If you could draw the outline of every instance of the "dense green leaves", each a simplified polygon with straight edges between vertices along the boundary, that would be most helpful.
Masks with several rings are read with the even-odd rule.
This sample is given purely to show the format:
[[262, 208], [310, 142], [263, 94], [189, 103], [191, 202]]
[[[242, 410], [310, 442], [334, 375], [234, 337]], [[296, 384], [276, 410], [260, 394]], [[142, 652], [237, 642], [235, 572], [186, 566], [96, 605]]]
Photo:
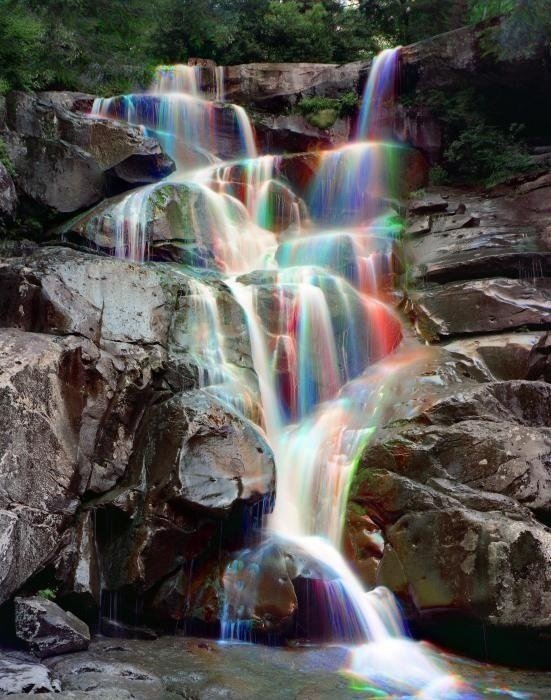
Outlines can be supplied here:
[[8, 0], [0, 0], [0, 93], [4, 92], [12, 87], [24, 89], [32, 89], [40, 85], [43, 79], [39, 47], [44, 37], [44, 27], [38, 19], [27, 13], [20, 7], [19, 3]]
[[490, 7], [483, 9], [480, 2], [475, 2], [472, 11], [472, 19], [487, 18], [491, 16], [502, 16], [501, 22], [495, 27], [489, 29], [487, 39], [488, 51], [501, 58], [518, 58], [531, 55], [534, 50], [545, 45], [551, 46], [551, 7], [550, 0], [493, 0], [489, 3]]
[[489, 31], [488, 51], [527, 51], [537, 42], [548, 41], [551, 31], [550, 0], [154, 0], [0, 0], [0, 92], [12, 88], [68, 88], [107, 93], [128, 90], [147, 83], [149, 70], [157, 63], [184, 62], [191, 57], [209, 58], [220, 64], [260, 61], [274, 62], [285, 61], [342, 62], [368, 58], [387, 46], [410, 43], [463, 25], [469, 21], [487, 20], [501, 13], [505, 18], [496, 30]]
[[0, 92], [12, 88], [69, 88], [108, 93], [131, 89], [147, 81], [147, 72], [155, 63], [185, 61], [190, 57], [210, 58], [221, 64], [257, 61], [291, 61], [342, 62], [367, 58], [387, 46], [410, 41], [442, 31], [465, 20], [465, 16], [453, 18], [451, 10], [467, 0], [451, 0], [445, 4], [437, 0], [285, 0], [49, 0], [0, 0]]

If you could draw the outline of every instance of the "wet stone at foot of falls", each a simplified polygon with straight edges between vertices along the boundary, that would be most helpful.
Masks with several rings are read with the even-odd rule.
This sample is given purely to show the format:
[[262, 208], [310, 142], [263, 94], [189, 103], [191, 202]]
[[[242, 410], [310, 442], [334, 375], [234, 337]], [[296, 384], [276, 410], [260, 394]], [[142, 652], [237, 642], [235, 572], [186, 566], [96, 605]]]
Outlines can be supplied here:
[[[253, 422], [265, 433], [276, 463], [276, 496], [272, 512], [264, 514], [262, 533], [247, 551], [238, 552], [224, 575], [225, 603], [221, 625], [223, 641], [255, 641], [292, 635], [308, 637], [307, 616], [321, 621], [310, 629], [325, 641], [338, 640], [356, 644], [348, 669], [353, 675], [375, 677], [381, 685], [404, 693], [434, 687], [442, 698], [454, 692], [455, 681], [442, 674], [417, 646], [406, 640], [395, 601], [386, 588], [366, 592], [339, 551], [350, 484], [359, 456], [379, 422], [391, 418], [389, 398], [404, 390], [404, 379], [421, 354], [397, 350], [403, 336], [400, 321], [388, 301], [394, 275], [401, 268], [397, 243], [402, 232], [401, 203], [409, 149], [392, 140], [392, 108], [400, 50], [388, 50], [375, 59], [366, 87], [355, 140], [334, 151], [277, 156], [257, 153], [252, 127], [243, 108], [224, 102], [223, 70], [184, 66], [161, 66], [149, 92], [96, 100], [91, 118], [123, 120], [157, 137], [177, 165], [177, 171], [163, 181], [107, 201], [71, 224], [66, 235], [76, 236], [102, 251], [137, 262], [166, 261], [185, 265], [186, 274], [195, 280], [191, 285], [194, 322], [179, 338], [200, 367], [199, 384], [240, 417]], [[221, 283], [235, 297], [245, 315], [257, 385], [232, 362], [221, 311], [211, 285]], [[401, 657], [400, 669], [388, 662]]]

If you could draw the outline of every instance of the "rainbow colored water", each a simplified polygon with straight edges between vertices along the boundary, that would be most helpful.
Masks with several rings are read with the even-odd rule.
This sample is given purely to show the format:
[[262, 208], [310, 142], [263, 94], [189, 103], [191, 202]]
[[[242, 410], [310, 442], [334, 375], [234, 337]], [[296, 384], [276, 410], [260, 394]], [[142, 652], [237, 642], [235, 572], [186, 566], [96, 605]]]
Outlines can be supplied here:
[[[116, 255], [140, 261], [150, 258], [149, 219], [157, 192], [167, 185], [196, 196], [204, 215], [195, 236], [213, 253], [208, 266], [240, 304], [246, 317], [258, 387], [251, 385], [229, 357], [213, 285], [199, 279], [189, 286], [195, 324], [179, 338], [198, 367], [200, 385], [265, 432], [275, 454], [277, 490], [273, 512], [267, 516], [262, 540], [253, 548], [237, 555], [225, 574], [226, 604], [221, 636], [227, 641], [249, 641], [255, 637], [255, 627], [270, 628], [270, 601], [265, 598], [276, 569], [292, 559], [294, 576], [314, 580], [323, 598], [331, 634], [352, 644], [348, 672], [358, 685], [372, 683], [401, 697], [456, 698], [462, 693], [459, 681], [442, 673], [417, 645], [406, 638], [394, 597], [385, 589], [365, 590], [340, 553], [348, 493], [358, 459], [378, 424], [392, 417], [398, 392], [407, 390], [407, 379], [425, 354], [401, 349], [402, 327], [387, 298], [398, 263], [396, 242], [400, 235], [400, 171], [403, 148], [390, 140], [385, 113], [392, 107], [399, 51], [386, 51], [375, 61], [366, 87], [355, 142], [337, 150], [299, 156], [257, 156], [252, 127], [243, 108], [223, 102], [223, 71], [186, 66], [159, 67], [151, 92], [96, 101], [95, 118], [116, 118], [140, 125], [158, 137], [179, 166], [167, 181], [128, 193], [113, 209]], [[290, 619], [297, 612], [292, 602], [287, 611]]]

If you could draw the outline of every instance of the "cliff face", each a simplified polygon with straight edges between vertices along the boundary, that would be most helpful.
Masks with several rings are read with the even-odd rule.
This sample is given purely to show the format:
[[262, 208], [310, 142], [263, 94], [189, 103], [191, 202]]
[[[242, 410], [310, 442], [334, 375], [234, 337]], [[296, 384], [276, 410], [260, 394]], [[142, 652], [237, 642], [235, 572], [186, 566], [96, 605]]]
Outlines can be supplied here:
[[[365, 452], [358, 473], [350, 510], [349, 548], [367, 582], [388, 585], [403, 601], [415, 631], [478, 656], [518, 663], [527, 657], [545, 664], [541, 652], [551, 624], [549, 603], [551, 470], [550, 372], [551, 286], [550, 281], [551, 181], [549, 175], [532, 175], [488, 193], [468, 188], [431, 188], [411, 199], [403, 248], [409, 267], [401, 307], [411, 320], [416, 335], [435, 349], [433, 358], [412, 383], [413, 416], [384, 427]], [[365, 539], [365, 530], [380, 531], [385, 547], [372, 548], [373, 533]]]
[[[2, 241], [0, 265], [0, 599], [7, 620], [13, 595], [53, 587], [61, 603], [92, 623], [114, 611], [125, 624], [140, 619], [170, 629], [184, 621], [213, 632], [221, 617], [221, 575], [233, 552], [245, 545], [274, 489], [273, 457], [261, 433], [200, 388], [201, 367], [189, 346], [190, 328], [196, 321], [196, 279], [168, 266], [139, 265], [98, 254], [115, 248], [108, 212], [122, 191], [160, 179], [175, 167], [158, 144], [139, 129], [86, 117], [92, 97], [67, 93], [11, 94], [0, 106], [0, 131], [10, 166], [0, 165], [0, 223], [5, 230], [29, 233], [29, 216], [39, 221], [41, 244], [60, 232], [49, 227], [62, 221], [64, 234], [43, 247], [28, 241]], [[403, 247], [404, 274], [395, 305], [409, 318], [411, 335], [435, 347], [432, 359], [412, 382], [412, 416], [382, 428], [362, 457], [349, 509], [346, 547], [366, 585], [385, 584], [400, 597], [413, 628], [425, 636], [500, 660], [549, 662], [534, 655], [551, 628], [551, 543], [550, 288], [551, 176], [543, 161], [541, 169], [492, 191], [452, 187], [423, 190], [410, 201]], [[273, 152], [311, 151], [347, 142], [355, 118], [338, 119], [330, 129], [316, 128], [294, 110], [302, 99], [317, 96], [338, 99], [351, 92], [361, 95], [369, 64], [345, 65], [247, 65], [226, 68], [226, 98], [252, 108], [260, 141]], [[416, 90], [442, 89], [466, 81], [494, 81], [481, 50], [480, 30], [470, 28], [402, 50], [405, 78]], [[190, 193], [173, 189], [161, 197], [147, 229], [156, 260], [209, 261], [212, 251], [197, 244], [202, 204], [190, 200], [183, 242], [173, 231], [183, 223], [172, 215], [174, 200]], [[418, 190], [427, 183], [427, 161], [438, 161], [443, 146], [440, 117], [423, 108], [401, 106], [388, 118], [396, 136], [417, 148], [408, 167], [408, 189]], [[220, 308], [228, 363], [252, 386], [251, 405], [259, 403], [244, 315], [224, 283], [204, 281]], [[520, 74], [536, 82], [547, 75], [548, 63], [538, 60], [497, 65], [501, 86], [514, 86]], [[312, 177], [313, 153], [283, 158], [284, 177], [305, 190]], [[274, 565], [294, 603], [299, 586], [278, 551]], [[285, 202], [275, 233], [288, 227], [295, 198]], [[509, 655], [520, 639], [524, 658]]]

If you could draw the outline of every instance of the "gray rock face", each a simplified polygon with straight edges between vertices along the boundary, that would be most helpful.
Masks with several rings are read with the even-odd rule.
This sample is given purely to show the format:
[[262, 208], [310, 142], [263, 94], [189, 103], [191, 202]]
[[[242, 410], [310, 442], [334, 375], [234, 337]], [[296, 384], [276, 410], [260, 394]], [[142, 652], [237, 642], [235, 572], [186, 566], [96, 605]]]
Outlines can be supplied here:
[[[411, 275], [416, 284], [410, 295], [412, 313], [422, 334], [430, 340], [459, 335], [525, 329], [547, 328], [551, 321], [551, 292], [548, 277], [551, 266], [551, 252], [548, 229], [551, 224], [550, 186], [547, 177], [531, 175], [517, 186], [503, 186], [493, 196], [447, 188], [430, 192], [411, 203], [408, 230], [407, 255], [412, 267]], [[430, 203], [439, 209], [427, 209]]]
[[[484, 196], [478, 193], [444, 188], [439, 192], [430, 193], [411, 202], [408, 250], [415, 280], [421, 281], [445, 282], [492, 277], [519, 277], [534, 278], [548, 275], [551, 268], [551, 250], [547, 228], [551, 222], [551, 212], [545, 209], [551, 195], [548, 179], [544, 176], [533, 180], [529, 179], [518, 187], [502, 188], [503, 192], [497, 196]], [[426, 209], [430, 201], [439, 202], [439, 209], [430, 211]], [[423, 212], [429, 216], [419, 216]]]
[[63, 610], [53, 602], [39, 597], [15, 598], [15, 625], [17, 637], [26, 644], [31, 651], [41, 657], [47, 657], [65, 653], [79, 651], [87, 649], [90, 642], [90, 633], [87, 625], [71, 613]]
[[[542, 278], [531, 281], [497, 278], [453, 283], [440, 286], [428, 287], [421, 291], [411, 293], [414, 314], [423, 333], [429, 338], [446, 337], [470, 333], [480, 333], [513, 329], [547, 327], [551, 322], [551, 280]], [[458, 297], [462, 300], [462, 305], [457, 304]]]
[[[0, 404], [6, 427], [0, 438], [0, 560], [0, 601], [8, 599], [31, 577], [47, 568], [58, 581], [58, 600], [90, 622], [98, 619], [101, 579], [114, 595], [123, 585], [144, 592], [197, 559], [196, 571], [204, 571], [201, 581], [211, 580], [216, 602], [207, 605], [204, 586], [190, 602], [193, 610], [218, 610], [221, 548], [241, 544], [220, 542], [218, 519], [242, 518], [241, 511], [273, 489], [273, 461], [268, 447], [252, 423], [236, 417], [215, 396], [195, 391], [210, 369], [211, 357], [193, 338], [202, 294], [211, 294], [225, 338], [225, 371], [235, 384], [236, 398], [244, 399], [245, 386], [249, 386], [251, 416], [260, 421], [256, 384], [243, 314], [223, 284], [205, 282], [201, 288], [184, 273], [165, 266], [149, 266], [85, 254], [58, 247], [35, 249], [11, 251], [17, 255], [0, 261]], [[176, 620], [189, 613], [189, 607], [176, 613]], [[226, 390], [218, 377], [218, 390]], [[156, 616], [155, 625], [167, 618]]]
[[[74, 341], [25, 333], [15, 330], [2, 330], [0, 334], [0, 403], [5, 427], [0, 438], [0, 450], [3, 456], [0, 468], [0, 517], [2, 524], [0, 539], [0, 600], [4, 601], [32, 574], [45, 563], [59, 545], [58, 534], [66, 517], [76, 510], [79, 473], [77, 462], [78, 430], [71, 407], [83, 404], [80, 392], [85, 386], [86, 369], [82, 361], [82, 344]], [[70, 382], [71, 373], [75, 380], [80, 376], [81, 381]]]
[[455, 355], [469, 358], [480, 368], [488, 379], [544, 379], [538, 375], [539, 371], [545, 373], [546, 356], [545, 351], [545, 342], [548, 334], [544, 332], [522, 333], [502, 333], [495, 335], [480, 336], [452, 341], [444, 346], [447, 350]]
[[[102, 307], [116, 280], [117, 262], [82, 256], [73, 251], [42, 251], [31, 259], [13, 259], [2, 266], [2, 288], [8, 292], [3, 298], [0, 325], [13, 327], [0, 330], [0, 400], [6, 428], [1, 434], [2, 471], [0, 503], [2, 521], [0, 599], [4, 600], [30, 576], [52, 559], [61, 545], [59, 534], [69, 524], [84, 491], [107, 491], [124, 470], [132, 443], [132, 435], [145, 407], [143, 402], [151, 386], [152, 375], [160, 366], [163, 354], [161, 343], [167, 343], [168, 322], [157, 324], [157, 311], [166, 301], [159, 286], [151, 290], [151, 316], [147, 316], [143, 302], [149, 296], [143, 287], [141, 311], [136, 308], [136, 320], [120, 312], [118, 319], [109, 314], [103, 338], [99, 330]], [[137, 279], [153, 281], [141, 271]], [[141, 332], [144, 336], [142, 347], [136, 333]], [[136, 279], [131, 296], [140, 288]]]
[[[527, 643], [541, 644], [551, 623], [550, 582], [551, 431], [548, 336], [551, 319], [551, 290], [546, 273], [550, 258], [546, 231], [549, 225], [548, 178], [531, 176], [491, 193], [446, 188], [432, 189], [410, 207], [404, 252], [411, 262], [414, 282], [405, 305], [420, 336], [436, 345], [445, 341], [444, 350], [435, 348], [436, 366], [419, 371], [407, 403], [414, 413], [381, 428], [364, 453], [352, 493], [349, 534], [357, 568], [367, 584], [385, 584], [399, 596], [415, 629], [445, 644], [503, 660], [509, 642], [520, 629]], [[354, 523], [360, 516], [377, 524], [384, 547], [379, 553], [369, 543], [358, 546]], [[484, 652], [479, 650], [477, 630], [482, 623], [489, 634]], [[462, 627], [462, 638], [452, 632], [455, 620]]]
[[411, 618], [436, 610], [467, 614], [500, 627], [522, 626], [537, 631], [545, 629], [551, 619], [548, 595], [551, 536], [547, 527], [551, 497], [549, 470], [551, 454], [551, 432], [548, 411], [549, 385], [537, 382], [504, 381], [485, 384], [467, 383], [464, 388], [452, 383], [438, 400], [416, 418], [383, 428], [364, 454], [353, 498], [375, 522], [384, 523], [385, 546], [377, 571], [377, 583], [389, 586], [406, 602]]
[[226, 67], [225, 72], [225, 85], [227, 98], [232, 101], [269, 109], [280, 108], [286, 104], [295, 104], [302, 96], [323, 95], [332, 97], [348, 92], [357, 90], [362, 72], [366, 71], [369, 64], [366, 60], [339, 66], [335, 64], [292, 63], [272, 64], [245, 64]]
[[1, 134], [16, 172], [15, 182], [18, 190], [36, 206], [51, 211], [66, 214], [82, 210], [101, 200], [110, 189], [110, 178], [116, 180], [119, 187], [126, 189], [137, 184], [144, 184], [158, 180], [172, 172], [174, 165], [155, 140], [144, 136], [140, 129], [105, 120], [92, 118], [81, 112], [71, 111], [81, 108], [89, 110], [91, 103], [90, 96], [68, 93], [41, 93], [37, 95], [15, 92], [8, 95], [6, 109], [6, 124]]
[[270, 153], [281, 152], [305, 152], [317, 149], [327, 149], [347, 143], [351, 135], [351, 124], [349, 119], [339, 119], [328, 129], [320, 129], [308, 123], [302, 115], [289, 115], [285, 114], [275, 115], [257, 114], [254, 118], [254, 126], [256, 135], [263, 150]]

